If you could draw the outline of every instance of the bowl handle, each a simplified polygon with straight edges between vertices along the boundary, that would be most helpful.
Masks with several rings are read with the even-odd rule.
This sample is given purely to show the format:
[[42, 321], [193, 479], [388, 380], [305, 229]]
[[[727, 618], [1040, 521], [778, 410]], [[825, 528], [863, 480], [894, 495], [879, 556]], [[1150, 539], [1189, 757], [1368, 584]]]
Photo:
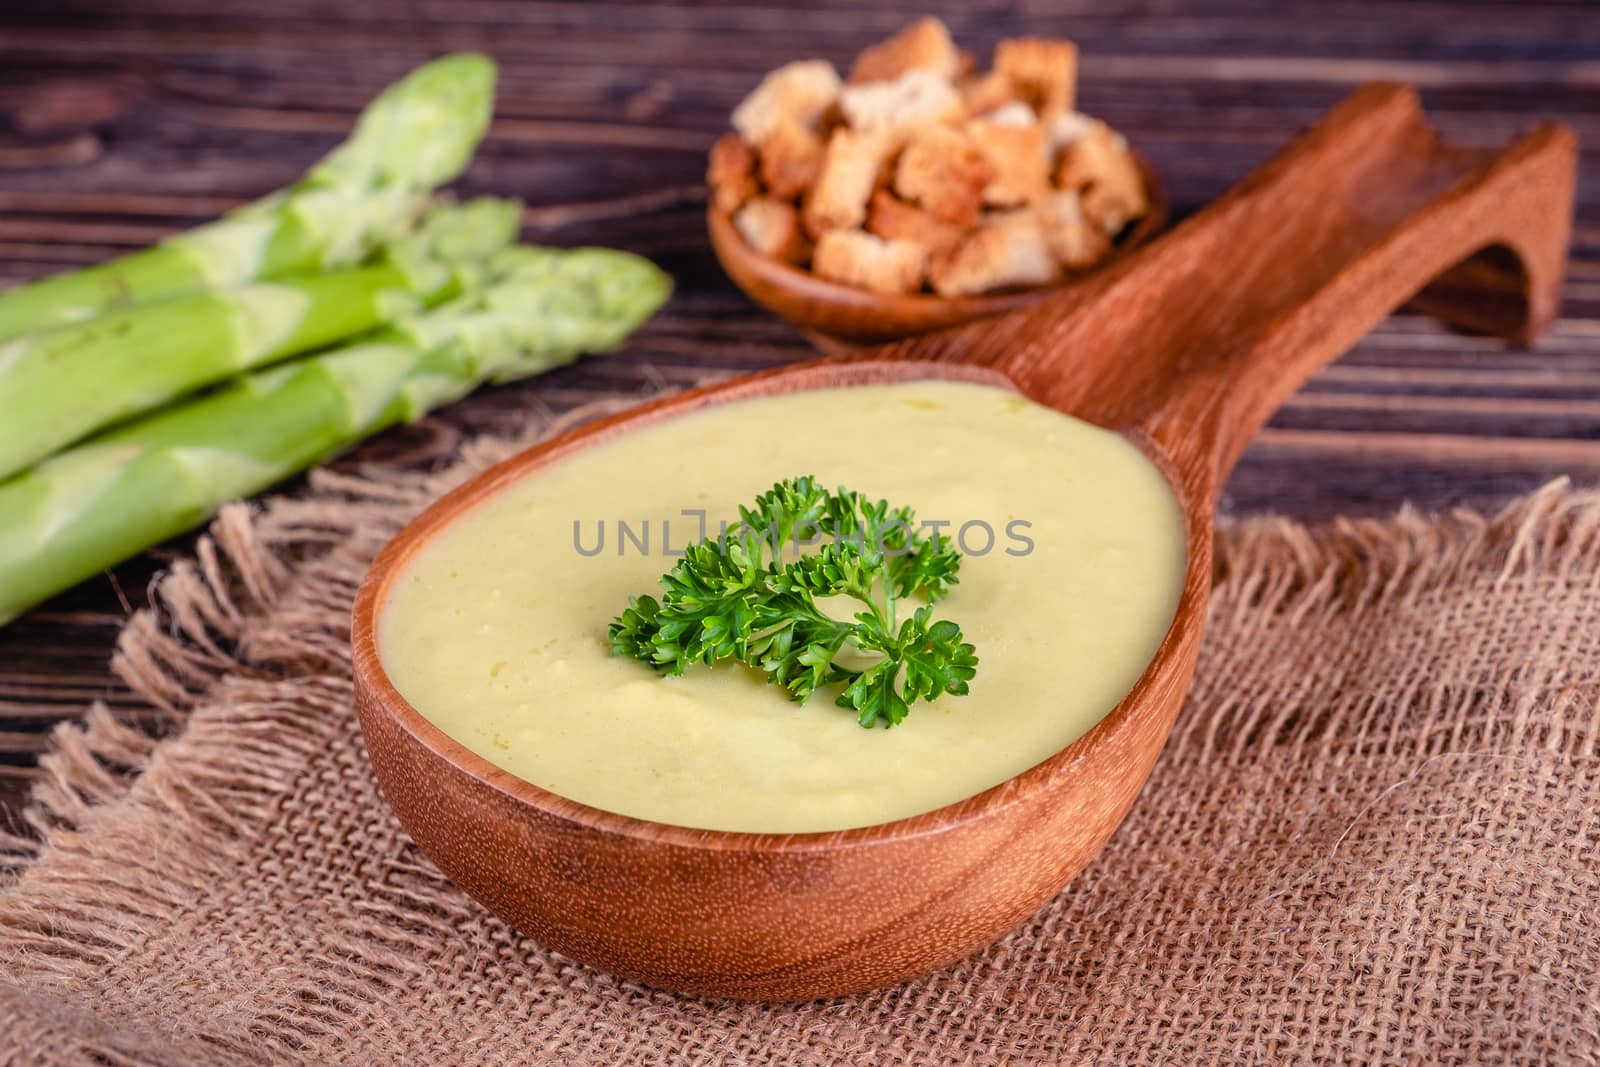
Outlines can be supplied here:
[[1457, 147], [1439, 138], [1424, 119], [1415, 90], [1400, 85], [1365, 85], [1220, 199], [1164, 237], [1066, 293], [1015, 313], [878, 349], [872, 356], [960, 362], [999, 368], [1033, 398], [1103, 425], [1148, 435], [1213, 497], [1254, 432], [1294, 390], [1407, 300], [1458, 325], [1528, 343], [1556, 314], [1571, 226], [1577, 140], [1569, 129], [1545, 124], [1498, 151]]

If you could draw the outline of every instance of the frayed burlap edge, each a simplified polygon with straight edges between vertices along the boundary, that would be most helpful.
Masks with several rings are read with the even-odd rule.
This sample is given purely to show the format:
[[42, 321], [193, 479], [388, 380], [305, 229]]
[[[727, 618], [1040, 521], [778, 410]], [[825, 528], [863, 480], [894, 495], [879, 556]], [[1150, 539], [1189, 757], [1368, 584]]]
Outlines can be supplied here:
[[[183, 785], [169, 785], [162, 744], [184, 730], [188, 713], [224, 685], [271, 682], [260, 666], [284, 650], [262, 646], [257, 623], [276, 610], [310, 611], [316, 604], [322, 581], [380, 534], [384, 539], [398, 529], [396, 507], [413, 512], [465, 480], [537, 441], [639, 403], [639, 397], [622, 396], [588, 403], [561, 414], [535, 413], [522, 433], [509, 437], [484, 437], [468, 443], [451, 466], [438, 472], [371, 466], [352, 474], [326, 469], [311, 472], [304, 495], [270, 499], [263, 507], [240, 502], [224, 508], [195, 546], [193, 558], [182, 560], [152, 583], [150, 607], [133, 614], [117, 638], [111, 669], [166, 726], [155, 731], [124, 725], [103, 703], [94, 703], [80, 721], [58, 724], [39, 763], [43, 773], [19, 816], [25, 833], [0, 832], [0, 893], [51, 848], [79, 848], [79, 836], [107, 817], [116, 800], [173, 819], [189, 830], [192, 803], [220, 813], [224, 808], [206, 798], [261, 769], [254, 751], [225, 744], [185, 762]], [[349, 599], [302, 631], [307, 666], [343, 660]]]
[[[534, 420], [522, 436], [471, 442], [451, 469], [428, 474], [375, 466], [353, 474], [316, 471], [305, 495], [226, 508], [198, 544], [193, 559], [178, 564], [154, 586], [152, 607], [131, 618], [117, 644], [113, 668], [143, 702], [166, 713], [172, 728], [165, 738], [122, 724], [104, 706], [93, 706], [81, 722], [59, 726], [41, 766], [45, 772], [23, 813], [27, 833], [0, 836], [0, 862], [9, 867], [0, 895], [13, 901], [34, 867], [54, 866], [48, 914], [35, 899], [23, 914], [0, 912], [15, 949], [30, 954], [37, 981], [72, 979], [113, 963], [129, 935], [184, 907], [273, 810], [273, 799], [292, 789], [300, 762], [293, 745], [281, 743], [299, 715], [343, 714], [343, 688], [318, 680], [347, 677], [346, 630], [349, 603], [370, 556], [410, 515], [441, 493], [537, 439], [637, 402], [620, 397]], [[1313, 527], [1277, 517], [1224, 523], [1217, 542], [1218, 612], [1314, 624], [1317, 616], [1378, 599], [1396, 607], [1417, 602], [1465, 574], [1495, 573], [1501, 585], [1552, 572], [1593, 578], [1600, 552], [1600, 491], [1575, 491], [1561, 478], [1489, 517], [1466, 509], [1431, 518], [1409, 508], [1385, 520], [1341, 520]], [[1212, 758], [1240, 757], [1266, 731], [1293, 745], [1314, 745], [1331, 724], [1226, 703], [1185, 717], [1169, 744], [1199, 747]], [[1600, 730], [1599, 708], [1590, 715], [1534, 715], [1553, 751], [1593, 745]], [[126, 843], [154, 826], [187, 845], [153, 870]], [[187, 726], [187, 714], [202, 704], [225, 712], [202, 735]]]

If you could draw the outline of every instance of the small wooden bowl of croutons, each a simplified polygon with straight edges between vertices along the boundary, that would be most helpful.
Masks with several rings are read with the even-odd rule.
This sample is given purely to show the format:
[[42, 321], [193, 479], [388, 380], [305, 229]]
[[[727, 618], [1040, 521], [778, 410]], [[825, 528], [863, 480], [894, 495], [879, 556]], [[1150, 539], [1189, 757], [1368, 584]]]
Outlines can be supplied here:
[[732, 113], [733, 130], [718, 140], [710, 153], [708, 227], [713, 248], [727, 273], [753, 299], [814, 335], [849, 343], [883, 342], [999, 313], [1039, 299], [1118, 259], [1156, 233], [1167, 219], [1166, 193], [1152, 167], [1110, 126], [1075, 110], [1077, 48], [1069, 41], [1026, 38], [1002, 41], [995, 50], [993, 70], [977, 74], [970, 55], [958, 50], [942, 22], [930, 16], [858, 56], [845, 82], [825, 60], [797, 61], [771, 72]]

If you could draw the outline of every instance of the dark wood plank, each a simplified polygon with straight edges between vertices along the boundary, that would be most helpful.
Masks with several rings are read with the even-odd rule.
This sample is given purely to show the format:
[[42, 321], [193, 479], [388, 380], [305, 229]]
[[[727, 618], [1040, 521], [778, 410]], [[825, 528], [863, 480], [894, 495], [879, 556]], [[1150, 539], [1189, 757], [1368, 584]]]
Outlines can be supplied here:
[[[1180, 217], [1212, 198], [1359, 81], [1378, 77], [1416, 81], [1438, 126], [1463, 143], [1493, 145], [1546, 118], [1575, 126], [1584, 146], [1571, 270], [1563, 318], [1534, 352], [1514, 352], [1407, 314], [1392, 319], [1290, 401], [1248, 453], [1227, 490], [1227, 509], [1313, 515], [1386, 512], [1399, 504], [1492, 506], [1564, 472], [1591, 481], [1600, 473], [1600, 22], [1586, 3], [1311, 0], [1171, 0], [1131, 5], [1099, 0], [861, 5], [853, 2], [694, 4], [417, 0], [399, 5], [328, 5], [317, 0], [12, 0], [0, 14], [0, 286], [95, 261], [196, 223], [293, 178], [341, 133], [370, 94], [425, 58], [451, 48], [484, 48], [503, 66], [498, 122], [461, 189], [523, 196], [529, 236], [556, 244], [606, 243], [651, 255], [679, 279], [674, 302], [626, 351], [530, 382], [485, 391], [414, 426], [385, 435], [338, 462], [346, 466], [377, 459], [436, 465], [464, 435], [512, 432], [532, 406], [564, 409], [604, 394], [638, 395], [810, 356], [805, 340], [756, 309], [728, 284], [705, 247], [700, 186], [703, 150], [762, 71], [789, 59], [817, 54], [843, 64], [856, 49], [924, 11], [940, 12], [976, 51], [1014, 32], [1066, 33], [1084, 47], [1082, 104], [1121, 126], [1164, 173]], [[0, 630], [0, 818], [20, 802], [48, 725], [100, 698], [130, 716], [135, 702], [106, 669], [117, 628], [161, 568], [193, 545], [189, 536], [125, 563]]]

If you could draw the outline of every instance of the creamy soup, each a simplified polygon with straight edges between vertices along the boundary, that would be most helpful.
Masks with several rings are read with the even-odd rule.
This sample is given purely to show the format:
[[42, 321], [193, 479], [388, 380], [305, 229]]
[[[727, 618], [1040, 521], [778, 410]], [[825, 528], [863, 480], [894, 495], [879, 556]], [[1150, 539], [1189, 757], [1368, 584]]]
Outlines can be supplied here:
[[[1107, 715], [1140, 676], [1173, 619], [1185, 563], [1180, 511], [1160, 472], [1125, 439], [993, 387], [942, 381], [800, 392], [731, 404], [642, 429], [531, 474], [453, 521], [397, 575], [379, 623], [380, 658], [400, 692], [443, 732], [523, 779], [596, 808], [696, 828], [768, 832], [822, 831], [878, 823], [934, 809], [995, 785], [1054, 754]], [[960, 624], [981, 659], [969, 694], [916, 703], [901, 726], [864, 730], [828, 689], [799, 706], [759, 673], [732, 661], [665, 679], [635, 660], [611, 655], [606, 629], [633, 594], [660, 594], [657, 581], [686, 541], [708, 532], [778, 480], [805, 474], [916, 510], [918, 522], [940, 522], [965, 552], [957, 585], [936, 611]]]

